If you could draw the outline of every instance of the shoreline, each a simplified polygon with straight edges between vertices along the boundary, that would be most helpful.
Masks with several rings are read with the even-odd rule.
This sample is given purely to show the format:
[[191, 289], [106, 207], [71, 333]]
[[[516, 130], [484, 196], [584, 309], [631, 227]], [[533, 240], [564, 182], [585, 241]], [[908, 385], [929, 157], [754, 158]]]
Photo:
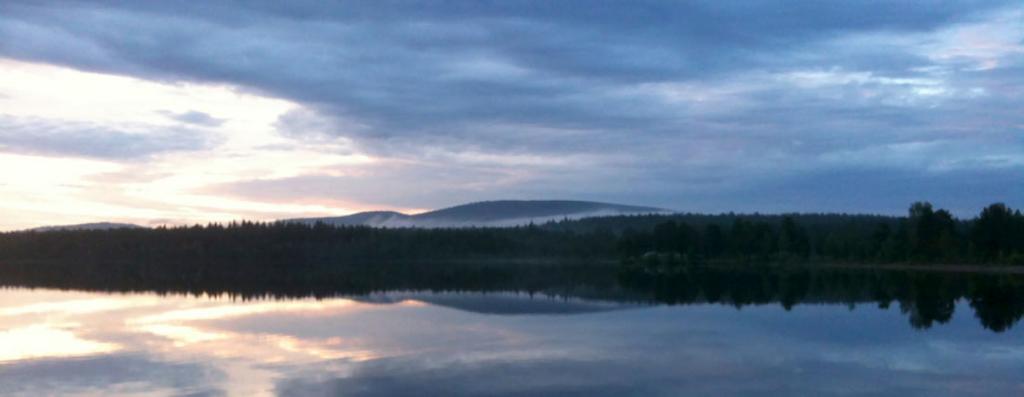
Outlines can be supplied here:
[[806, 267], [824, 267], [844, 269], [882, 270], [919, 271], [954, 273], [995, 274], [1024, 274], [1024, 266], [1002, 265], [979, 265], [957, 264], [933, 265], [895, 264], [827, 264], [823, 265], [799, 265]]
[[[691, 266], [724, 270], [765, 270], [804, 269], [808, 270], [827, 269], [942, 272], [947, 273], [1000, 274], [1024, 274], [1024, 266], [995, 264], [932, 264], [824, 263], [820, 262], [794, 263], [767, 262], [763, 263], [749, 262], [731, 262], [725, 261], [693, 265], [681, 265], [680, 269]], [[482, 267], [511, 268], [517, 267], [528, 268], [541, 268], [567, 266], [572, 267], [584, 267], [607, 268], [622, 266], [622, 260], [614, 258], [571, 258], [560, 257], [488, 258], [480, 258], [409, 260], [338, 263], [338, 265], [353, 271], [363, 267], [370, 268], [378, 266], [464, 266], [468, 268]], [[62, 262], [47, 260], [23, 260], [0, 260], [0, 277], [4, 267], [13, 266], [53, 265]], [[130, 264], [130, 261], [112, 261], [93, 265], [109, 265], [122, 266]]]

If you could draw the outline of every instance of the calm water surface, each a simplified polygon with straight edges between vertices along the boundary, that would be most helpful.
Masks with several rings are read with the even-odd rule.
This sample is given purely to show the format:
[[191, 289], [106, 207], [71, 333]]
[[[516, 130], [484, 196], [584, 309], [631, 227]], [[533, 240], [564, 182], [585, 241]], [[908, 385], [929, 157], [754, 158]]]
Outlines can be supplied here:
[[736, 307], [714, 304], [672, 306], [554, 298], [512, 293], [389, 293], [350, 298], [241, 301], [223, 297], [160, 296], [155, 294], [113, 294], [17, 288], [0, 290], [0, 395], [160, 395], [407, 396], [512, 395], [641, 396], [879, 395], [883, 396], [1024, 395], [1024, 335], [1018, 326], [998, 333], [982, 327], [962, 299], [949, 322], [926, 329], [914, 329], [897, 307], [882, 309], [875, 304], [804, 304], [787, 311], [777, 304]]

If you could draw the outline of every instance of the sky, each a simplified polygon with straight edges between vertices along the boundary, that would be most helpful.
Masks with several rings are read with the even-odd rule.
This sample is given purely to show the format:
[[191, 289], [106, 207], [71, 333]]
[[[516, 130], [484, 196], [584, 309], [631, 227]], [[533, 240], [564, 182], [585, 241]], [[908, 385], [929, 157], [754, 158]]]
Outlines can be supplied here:
[[895, 2], [712, 1], [406, 2], [398, 1], [94, 2], [5, 0], [0, 7], [0, 231], [51, 224], [114, 221], [151, 225], [347, 214], [374, 208], [416, 212], [474, 201], [501, 199], [580, 199], [662, 207], [681, 211], [905, 213], [911, 201], [926, 200], [968, 218], [993, 201], [1024, 208], [1024, 4], [1019, 1]]

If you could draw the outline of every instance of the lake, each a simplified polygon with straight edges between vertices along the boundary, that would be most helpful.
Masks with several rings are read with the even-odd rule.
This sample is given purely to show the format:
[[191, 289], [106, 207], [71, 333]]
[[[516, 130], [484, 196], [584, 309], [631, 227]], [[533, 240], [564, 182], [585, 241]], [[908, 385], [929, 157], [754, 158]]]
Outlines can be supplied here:
[[816, 293], [793, 302], [759, 301], [748, 304], [705, 299], [659, 299], [605, 298], [598, 293], [558, 294], [490, 291], [462, 292], [389, 291], [343, 296], [276, 298], [209, 293], [95, 292], [10, 287], [0, 291], [0, 395], [29, 396], [51, 395], [286, 396], [534, 396], [680, 396], [869, 395], [873, 396], [1020, 395], [1024, 392], [1024, 337], [1016, 310], [993, 327], [978, 296], [954, 295], [939, 305], [943, 314], [922, 320], [922, 304], [895, 297], [892, 305], [856, 298], [840, 303]]

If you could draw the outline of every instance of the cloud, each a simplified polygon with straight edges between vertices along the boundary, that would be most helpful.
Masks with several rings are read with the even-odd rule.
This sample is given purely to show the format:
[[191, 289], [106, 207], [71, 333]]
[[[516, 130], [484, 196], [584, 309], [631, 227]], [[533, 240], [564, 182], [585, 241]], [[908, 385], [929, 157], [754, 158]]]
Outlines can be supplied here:
[[136, 125], [118, 126], [61, 120], [11, 117], [0, 115], [0, 151], [30, 154], [73, 156], [112, 159], [134, 159], [167, 152], [200, 150], [212, 146], [216, 139], [207, 132], [179, 126]]
[[875, 168], [824, 167], [820, 169], [791, 175], [777, 180], [754, 182], [740, 188], [708, 193], [697, 197], [712, 203], [723, 211], [733, 208], [748, 208], [768, 212], [799, 212], [811, 207], [826, 212], [860, 212], [904, 215], [911, 202], [925, 200], [930, 201], [938, 207], [948, 209], [958, 216], [965, 218], [976, 216], [980, 208], [1004, 199], [1012, 207], [1019, 208], [1024, 204], [1019, 198], [1024, 196], [1024, 188], [1015, 183], [1008, 183], [1021, 175], [1024, 170], [1021, 166], [991, 169], [985, 168], [924, 173], [911, 169], [896, 169], [880, 166]]
[[[227, 84], [302, 105], [278, 118], [277, 133], [287, 139], [345, 153], [352, 151], [401, 161], [409, 166], [364, 167], [362, 177], [342, 176], [332, 170], [268, 182], [269, 178], [240, 180], [232, 190], [251, 197], [287, 196], [291, 198], [356, 197], [416, 207], [452, 204], [452, 197], [499, 198], [505, 195], [610, 199], [683, 209], [713, 209], [712, 199], [754, 185], [781, 189], [793, 180], [818, 177], [822, 171], [857, 175], [874, 186], [892, 172], [948, 191], [965, 182], [954, 177], [981, 172], [993, 185], [1006, 184], [1004, 169], [1018, 167], [1023, 142], [1024, 55], [1022, 9], [1017, 2], [758, 2], [754, 3], [692, 2], [449, 4], [426, 7], [399, 2], [357, 2], [336, 5], [317, 2], [228, 4], [97, 3], [70, 1], [53, 8], [30, 2], [5, 2], [0, 15], [0, 56], [176, 83]], [[198, 128], [224, 121], [197, 111], [167, 115]], [[829, 190], [809, 183], [798, 194], [826, 202], [833, 196]], [[140, 154], [156, 150], [140, 142], [124, 150]], [[783, 208], [781, 196], [751, 207]], [[55, 146], [31, 141], [11, 147]], [[578, 165], [565, 164], [561, 159], [582, 159]], [[943, 182], [934, 179], [935, 172], [947, 172]], [[888, 204], [901, 211], [906, 202]], [[505, 159], [481, 164], [480, 158]]]
[[[173, 9], [158, 5], [103, 6], [71, 3], [82, 12], [76, 18], [50, 8], [14, 3], [0, 28], [6, 55], [157, 78], [234, 83], [298, 100], [331, 115], [344, 114], [370, 126], [360, 134], [372, 138], [456, 137], [483, 145], [488, 132], [479, 125], [493, 123], [591, 129], [619, 134], [680, 127], [671, 123], [677, 108], [615, 95], [616, 90], [642, 83], [723, 79], [760, 70], [783, 70], [849, 61], [817, 50], [833, 41], [863, 33], [909, 35], [929, 33], [954, 22], [970, 20], [999, 3], [968, 3], [936, 6], [877, 4], [889, 12], [859, 4], [800, 4], [778, 13], [779, 4], [726, 5], [710, 2], [671, 6], [659, 3], [600, 7], [554, 6], [439, 7], [432, 9], [355, 3], [344, 8], [307, 3], [290, 10], [266, 4], [245, 9], [223, 6]], [[924, 56], [891, 70], [885, 62], [908, 55], [905, 47], [895, 55], [848, 54], [880, 73], [907, 73], [906, 67], [931, 65]], [[60, 32], [42, 28], [57, 20], [63, 23]], [[68, 48], [63, 35], [73, 35], [80, 44]], [[130, 38], [117, 33], [124, 31], [138, 32]], [[866, 45], [884, 42], [880, 36]]]
[[481, 200], [499, 191], [511, 195], [523, 179], [529, 178], [530, 170], [491, 165], [483, 165], [475, 167], [450, 167], [442, 161], [438, 163], [394, 163], [380, 164], [368, 167], [346, 167], [338, 173], [306, 175], [286, 178], [243, 180], [210, 187], [208, 193], [213, 194], [235, 196], [272, 202], [300, 202], [304, 200], [325, 201], [341, 198], [358, 202], [376, 203], [391, 208], [427, 208], [454, 205], [453, 196], [465, 201]]
[[178, 113], [167, 111], [161, 113], [171, 119], [183, 123], [206, 127], [217, 127], [223, 124], [226, 120], [217, 118], [203, 112], [192, 110], [190, 111]]

